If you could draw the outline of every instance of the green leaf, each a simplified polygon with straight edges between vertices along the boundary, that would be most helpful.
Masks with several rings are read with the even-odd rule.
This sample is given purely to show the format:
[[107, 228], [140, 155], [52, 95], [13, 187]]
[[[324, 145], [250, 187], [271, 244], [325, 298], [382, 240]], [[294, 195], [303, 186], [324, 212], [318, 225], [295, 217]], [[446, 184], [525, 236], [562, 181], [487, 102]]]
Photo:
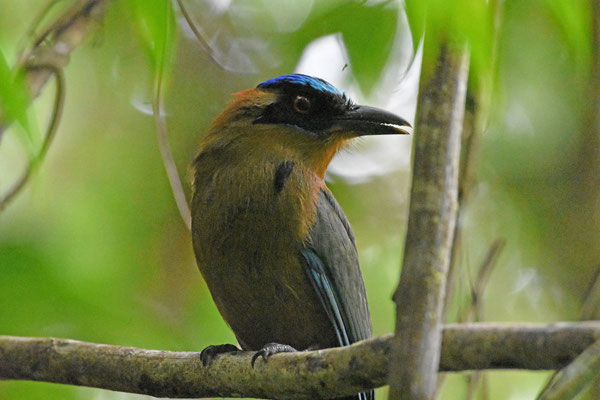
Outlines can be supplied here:
[[151, 60], [152, 64], [156, 71], [169, 68], [170, 64], [169, 61], [174, 50], [176, 39], [176, 26], [174, 14], [171, 2], [162, 0], [131, 0], [124, 3], [133, 16], [145, 49]]
[[482, 0], [406, 0], [406, 12], [413, 39], [414, 51], [424, 35], [424, 56], [422, 70], [426, 77], [436, 61], [434, 56], [438, 53], [436, 49], [444, 42], [451, 44], [468, 45], [471, 57], [471, 68], [474, 75], [487, 74], [491, 66], [491, 57], [494, 33], [493, 16], [494, 9], [489, 5], [495, 3]]
[[544, 0], [545, 5], [553, 20], [569, 48], [571, 58], [576, 66], [581, 69], [587, 69], [590, 64], [593, 50], [591, 18], [592, 12], [590, 8], [591, 2], [580, 0]]
[[301, 29], [289, 36], [285, 44], [300, 45], [302, 49], [311, 41], [322, 36], [337, 33], [341, 34], [347, 51], [352, 71], [362, 91], [368, 94], [379, 80], [390, 55], [396, 32], [399, 11], [395, 3], [385, 2], [372, 5], [358, 2], [340, 2], [334, 3], [325, 2], [316, 4], [315, 8]]
[[345, 15], [341, 16], [343, 22], [342, 35], [354, 76], [357, 80], [364, 93], [369, 94], [379, 80], [382, 72], [389, 59], [396, 32], [398, 20], [398, 9], [385, 3], [372, 6], [355, 5], [347, 7]]
[[458, 39], [467, 43], [470, 51], [470, 66], [471, 74], [477, 82], [491, 73], [492, 63], [492, 54], [494, 35], [494, 22], [492, 5], [496, 2], [486, 2], [478, 0], [460, 0], [459, 5], [459, 10], [460, 16], [456, 16], [454, 28], [454, 33]]
[[2, 52], [0, 50], [0, 112], [1, 116], [0, 123], [5, 124], [15, 120], [22, 128], [26, 135], [19, 135], [25, 147], [31, 152], [33, 151], [34, 136], [34, 132], [28, 116], [27, 109], [30, 102], [30, 97], [24, 81], [24, 74], [21, 69], [16, 73], [11, 70]]
[[425, 32], [425, 25], [426, 13], [428, 2], [421, 0], [405, 0], [405, 9], [410, 31], [412, 36], [413, 52], [416, 53], [419, 44]]

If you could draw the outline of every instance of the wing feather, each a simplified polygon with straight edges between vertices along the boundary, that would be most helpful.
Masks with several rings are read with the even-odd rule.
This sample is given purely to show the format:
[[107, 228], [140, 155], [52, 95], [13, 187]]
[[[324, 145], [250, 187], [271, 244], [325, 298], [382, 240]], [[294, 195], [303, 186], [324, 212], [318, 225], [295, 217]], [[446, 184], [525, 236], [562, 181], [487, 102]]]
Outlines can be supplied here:
[[[334, 197], [326, 188], [320, 192], [317, 207], [317, 217], [314, 225], [311, 230], [311, 237], [301, 251], [301, 259], [305, 272], [322, 304], [330, 321], [334, 327], [339, 345], [345, 346], [372, 336], [372, 329], [364, 284], [359, 264], [354, 235], [347, 219]], [[358, 399], [374, 399], [374, 391], [358, 394]]]

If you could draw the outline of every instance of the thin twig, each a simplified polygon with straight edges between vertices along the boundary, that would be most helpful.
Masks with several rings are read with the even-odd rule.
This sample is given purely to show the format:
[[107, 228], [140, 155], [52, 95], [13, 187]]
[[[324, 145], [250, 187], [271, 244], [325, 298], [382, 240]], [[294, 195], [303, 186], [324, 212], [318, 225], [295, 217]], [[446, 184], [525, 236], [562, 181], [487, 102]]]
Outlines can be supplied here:
[[587, 320], [600, 319], [600, 265], [598, 265], [595, 272], [594, 277], [590, 286], [587, 292], [583, 301], [581, 316], [580, 320]]
[[468, 307], [464, 311], [463, 315], [459, 318], [459, 322], [480, 322], [482, 319], [482, 305], [481, 301], [491, 274], [501, 252], [505, 246], [506, 242], [503, 238], [499, 238], [492, 243], [478, 271], [478, 273], [473, 286], [471, 289], [471, 300]]
[[65, 82], [64, 75], [61, 68], [48, 64], [42, 64], [38, 65], [29, 65], [24, 68], [27, 70], [43, 69], [51, 71], [55, 78], [56, 84], [56, 91], [53, 109], [50, 121], [41, 147], [37, 155], [29, 162], [24, 171], [14, 184], [4, 193], [0, 197], [0, 211], [2, 211], [6, 206], [24, 187], [33, 173], [38, 169], [42, 161], [45, 157], [54, 138], [63, 112], [65, 96]]
[[[89, 0], [87, 1], [79, 1], [58, 18], [36, 39], [31, 47], [22, 53], [15, 67], [15, 71], [22, 70], [24, 74], [24, 80], [32, 101], [39, 95], [52, 75], [56, 78], [57, 90], [52, 119], [38, 155], [30, 161], [24, 172], [9, 190], [0, 196], [0, 211], [23, 189], [33, 171], [40, 163], [46, 154], [54, 136], [61, 116], [64, 99], [64, 78], [61, 70], [68, 62], [71, 53], [85, 38], [90, 31], [102, 19], [108, 0]], [[14, 121], [4, 119], [7, 117], [0, 111], [0, 139], [9, 124]]]
[[[479, 322], [484, 320], [481, 300], [487, 287], [487, 283], [500, 254], [506, 243], [504, 239], [500, 238], [492, 242], [478, 270], [477, 276], [471, 290], [471, 299], [467, 308], [461, 314], [458, 318], [458, 323], [471, 322]], [[476, 372], [466, 374], [467, 384], [467, 388], [466, 399], [472, 399], [478, 387], [478, 382], [482, 382], [482, 384], [487, 386], [487, 380], [484, 373]], [[445, 376], [440, 376], [436, 389], [436, 393], [439, 394], [445, 380]], [[487, 398], [487, 389], [482, 390], [482, 397]]]
[[[30, 25], [21, 42], [28, 41], [32, 41], [39, 42], [38, 38], [35, 35], [37, 29], [49, 13], [52, 8], [62, 0], [50, 0], [46, 5], [38, 14]], [[26, 46], [21, 45], [19, 53], [23, 56], [26, 52]]]
[[589, 346], [586, 350], [567, 366], [556, 373], [537, 399], [540, 400], [571, 400], [584, 388], [594, 380], [600, 377], [600, 339], [593, 344]]
[[[599, 265], [594, 275], [594, 279], [592, 281], [588, 290], [585, 295], [583, 302], [581, 320], [596, 320], [600, 318], [600, 265]], [[564, 375], [563, 371], [557, 371], [548, 381], [544, 389], [540, 394], [541, 399], [542, 394], [549, 390], [550, 386], [555, 382], [566, 379]], [[594, 385], [592, 390], [598, 391], [598, 386], [600, 383], [600, 377], [594, 379], [593, 385]], [[560, 384], [561, 387], [565, 385], [564, 382]]]
[[[276, 355], [251, 367], [252, 351], [219, 355], [210, 366], [203, 366], [198, 353], [158, 351], [88, 343], [63, 339], [0, 336], [0, 379], [34, 380], [92, 387], [164, 397], [181, 398], [216, 397], [301, 398], [328, 398], [348, 395], [386, 384], [393, 336], [385, 335], [345, 347]], [[442, 352], [439, 370], [452, 371], [507, 368], [530, 369], [556, 369], [564, 366], [600, 338], [600, 321], [544, 325], [522, 324], [447, 324], [442, 331]]]
[[480, 400], [485, 400], [489, 398], [488, 392], [489, 388], [487, 376], [485, 371], [472, 371], [464, 374], [465, 378], [467, 382], [467, 388], [465, 398], [467, 400], [474, 400], [478, 389], [481, 388], [480, 396]]
[[[188, 203], [172, 153], [168, 139], [168, 130], [166, 121], [162, 112], [163, 108], [162, 101], [162, 91], [163, 75], [166, 52], [166, 44], [169, 38], [165, 37], [163, 41], [163, 46], [159, 63], [156, 67], [154, 94], [152, 104], [153, 114], [157, 135], [160, 152], [178, 210], [183, 221], [188, 230], [191, 230], [191, 214]], [[166, 10], [165, 14], [166, 24], [165, 35], [168, 35], [170, 19], [170, 4], [166, 2]]]
[[209, 41], [204, 34], [193, 20], [187, 11], [186, 7], [184, 5], [182, 0], [177, 0], [178, 5], [182, 14], [193, 33], [198, 41], [208, 54], [210, 59], [219, 67], [224, 70], [228, 70], [217, 58], [214, 50]]
[[[600, 320], [600, 265], [598, 265], [595, 272], [593, 281], [592, 281], [584, 299], [581, 314], [581, 320]], [[590, 398], [599, 398], [600, 394], [600, 376], [594, 379], [590, 392]], [[598, 11], [600, 12], [600, 1], [599, 3]], [[555, 379], [556, 375], [551, 378]]]
[[[486, 289], [489, 278], [501, 252], [504, 248], [506, 243], [505, 239], [499, 238], [494, 241], [490, 247], [480, 267], [474, 284], [471, 290], [471, 302], [465, 314], [460, 318], [459, 322], [479, 322], [484, 320], [482, 299]], [[481, 371], [467, 373], [468, 384], [467, 389], [466, 399], [470, 400], [474, 398], [478, 388], [481, 386], [481, 396], [484, 400], [488, 398], [488, 381], [486, 373]]]

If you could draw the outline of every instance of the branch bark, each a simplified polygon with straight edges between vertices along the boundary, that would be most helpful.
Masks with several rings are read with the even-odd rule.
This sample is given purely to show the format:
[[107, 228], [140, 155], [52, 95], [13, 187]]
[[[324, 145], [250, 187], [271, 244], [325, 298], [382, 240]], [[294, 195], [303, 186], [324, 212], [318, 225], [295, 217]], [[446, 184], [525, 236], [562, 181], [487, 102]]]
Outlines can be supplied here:
[[592, 381], [600, 376], [600, 339], [590, 346], [570, 364], [555, 375], [540, 395], [537, 400], [567, 400], [572, 399], [585, 387]]
[[[60, 339], [0, 336], [0, 379], [41, 381], [86, 386], [161, 397], [184, 398], [215, 397], [300, 398], [326, 398], [348, 395], [386, 384], [393, 336], [385, 335], [345, 347], [306, 352], [279, 354], [272, 357], [266, 363], [259, 361], [253, 369], [250, 364], [252, 352], [235, 353], [219, 356], [208, 368], [202, 365], [198, 353], [148, 350]], [[440, 371], [513, 368], [526, 369], [557, 369], [566, 365], [600, 338], [600, 321], [574, 323], [559, 323], [548, 325], [477, 323], [471, 324], [448, 324], [443, 329]]]
[[392, 363], [390, 369], [390, 399], [432, 399], [435, 392], [440, 352], [442, 313], [447, 275], [456, 221], [460, 141], [464, 114], [468, 63], [466, 54], [447, 45], [441, 45], [436, 56], [436, 67], [431, 76], [422, 76], [416, 121], [413, 178], [406, 244], [400, 283], [394, 295], [397, 314]]

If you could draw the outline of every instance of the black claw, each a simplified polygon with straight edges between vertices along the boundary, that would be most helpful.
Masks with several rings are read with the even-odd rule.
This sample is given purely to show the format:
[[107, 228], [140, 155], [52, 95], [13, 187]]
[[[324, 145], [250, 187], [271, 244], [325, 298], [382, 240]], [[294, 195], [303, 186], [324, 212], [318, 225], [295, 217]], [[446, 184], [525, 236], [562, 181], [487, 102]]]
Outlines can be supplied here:
[[269, 343], [264, 345], [262, 349], [256, 352], [253, 356], [251, 360], [251, 365], [253, 369], [255, 364], [257, 358], [262, 357], [265, 362], [267, 361], [270, 356], [280, 353], [291, 352], [297, 352], [297, 350], [291, 346], [275, 343]]
[[223, 353], [235, 352], [242, 351], [235, 346], [230, 344], [223, 344], [221, 345], [211, 345], [206, 347], [200, 354], [200, 358], [202, 363], [205, 367], [209, 365], [213, 362], [217, 355]]
[[257, 352], [252, 356], [251, 363], [252, 368], [254, 368], [255, 363], [258, 358], [262, 356], [263, 360], [267, 361], [266, 360], [265, 351], [261, 349], [261, 350]]

